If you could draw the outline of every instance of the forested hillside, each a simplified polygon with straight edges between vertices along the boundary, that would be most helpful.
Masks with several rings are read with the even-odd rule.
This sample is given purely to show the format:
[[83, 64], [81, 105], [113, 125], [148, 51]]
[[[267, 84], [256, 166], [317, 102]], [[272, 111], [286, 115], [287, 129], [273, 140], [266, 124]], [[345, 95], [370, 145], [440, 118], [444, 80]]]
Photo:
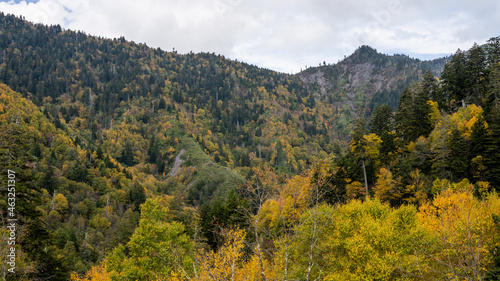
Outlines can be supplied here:
[[[308, 69], [293, 77], [208, 53], [177, 54], [120, 39], [99, 38], [53, 26], [35, 25], [14, 16], [0, 14], [0, 134], [3, 225], [1, 244], [2, 261], [15, 251], [15, 274], [9, 272], [10, 264], [2, 263], [1, 272], [8, 280], [436, 280], [496, 280], [500, 271], [499, 245], [500, 199], [496, 193], [500, 187], [500, 104], [500, 37], [493, 38], [482, 46], [474, 45], [469, 51], [459, 51], [447, 60], [421, 62], [401, 55], [385, 56], [366, 46], [336, 65]], [[9, 239], [13, 232], [6, 220], [16, 217], [15, 246]], [[15, 204], [7, 197], [15, 186]]]
[[396, 109], [402, 91], [416, 81], [422, 80], [425, 73], [429, 71], [435, 76], [439, 77], [448, 58], [442, 58], [429, 61], [422, 61], [403, 55], [385, 55], [368, 46], [360, 46], [352, 55], [333, 65], [322, 65], [310, 68], [298, 74], [299, 78], [306, 83], [306, 87], [311, 91], [318, 93], [318, 98], [331, 105], [334, 109], [336, 116], [332, 125], [336, 128], [336, 138], [347, 140], [353, 121], [361, 117], [370, 117], [375, 107], [379, 104], [388, 104], [391, 108]]
[[[218, 55], [205, 53], [180, 55], [174, 52], [167, 52], [120, 39], [111, 40], [89, 36], [80, 32], [66, 31], [57, 26], [48, 27], [30, 24], [12, 16], [1, 16], [2, 29], [1, 40], [2, 55], [0, 77], [12, 89], [21, 93], [46, 110], [53, 122], [63, 122], [81, 133], [80, 141], [101, 147], [119, 160], [128, 140], [134, 148], [132, 162], [120, 161], [128, 166], [139, 162], [164, 163], [168, 169], [172, 163], [167, 156], [167, 146], [160, 144], [157, 159], [147, 158], [148, 146], [161, 128], [164, 134], [167, 130], [161, 126], [177, 125], [185, 135], [195, 135], [195, 139], [214, 161], [230, 168], [254, 166], [253, 162], [264, 163], [290, 173], [300, 172], [320, 156], [332, 152], [334, 146], [331, 137], [333, 133], [328, 121], [332, 118], [331, 109], [326, 104], [316, 104], [314, 95], [308, 92], [298, 78], [230, 60]], [[112, 144], [108, 134], [117, 133], [118, 138]]]

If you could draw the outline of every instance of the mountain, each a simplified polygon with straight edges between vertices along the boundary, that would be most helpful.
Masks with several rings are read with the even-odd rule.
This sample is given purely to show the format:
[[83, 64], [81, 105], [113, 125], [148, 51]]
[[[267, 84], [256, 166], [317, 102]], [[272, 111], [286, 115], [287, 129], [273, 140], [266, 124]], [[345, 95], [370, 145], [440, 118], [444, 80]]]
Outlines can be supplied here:
[[[0, 79], [14, 90], [22, 93], [40, 106], [52, 107], [52, 116], [61, 115], [68, 124], [80, 115], [79, 107], [85, 108], [87, 139], [92, 142], [102, 134], [101, 129], [109, 129], [123, 118], [125, 111], [133, 105], [140, 109], [139, 119], [145, 124], [156, 121], [155, 113], [167, 103], [166, 111], [170, 114], [184, 113], [182, 122], [194, 123], [185, 127], [188, 134], [202, 135], [214, 145], [200, 143], [215, 161], [229, 167], [248, 166], [248, 156], [252, 153], [267, 162], [290, 172], [299, 172], [313, 160], [310, 156], [323, 151], [330, 154], [337, 147], [345, 147], [354, 120], [359, 116], [368, 115], [376, 104], [388, 103], [395, 109], [401, 90], [413, 82], [421, 79], [424, 71], [430, 69], [438, 76], [444, 64], [444, 59], [428, 62], [422, 62], [403, 56], [385, 56], [365, 46], [338, 64], [308, 69], [295, 76], [275, 72], [227, 59], [219, 55], [204, 53], [183, 55], [152, 48], [120, 38], [111, 40], [62, 29], [58, 26], [33, 25], [15, 17], [2, 15]], [[278, 142], [292, 159], [275, 159]], [[200, 109], [206, 119], [204, 123], [193, 122]], [[312, 143], [320, 144], [308, 148], [305, 154], [297, 152]], [[120, 154], [121, 146], [110, 152], [116, 157]], [[213, 132], [210, 136], [206, 135], [207, 130]], [[277, 131], [288, 131], [283, 135]]]
[[[364, 46], [338, 64], [307, 69], [297, 75], [288, 75], [227, 59], [220, 55], [205, 53], [178, 54], [127, 41], [123, 38], [107, 39], [63, 29], [59, 26], [48, 26], [30, 23], [14, 16], [0, 14], [0, 81], [33, 102], [56, 127], [64, 130], [74, 144], [92, 153], [99, 151], [114, 159], [135, 176], [145, 174], [167, 183], [168, 190], [182, 188], [189, 203], [199, 205], [203, 198], [209, 200], [227, 193], [230, 183], [239, 182], [252, 174], [251, 168], [264, 166], [271, 167], [280, 174], [298, 174], [330, 155], [340, 154], [347, 146], [354, 123], [360, 116], [368, 116], [375, 104], [386, 103], [395, 107], [401, 91], [412, 83], [422, 79], [424, 71], [429, 70], [438, 76], [446, 59], [424, 62], [401, 55], [389, 56], [377, 53], [374, 49]], [[202, 181], [195, 177], [209, 166], [218, 171], [227, 166], [229, 172], [220, 172], [226, 176], [208, 181]]]
[[[20, 280], [68, 280], [70, 272], [94, 276], [88, 280], [111, 277], [117, 280], [196, 279], [229, 279], [287, 279], [306, 280], [310, 278], [355, 279], [412, 278], [418, 274], [424, 279], [446, 279], [458, 272], [461, 280], [475, 269], [479, 280], [499, 267], [492, 264], [499, 239], [495, 223], [500, 213], [500, 198], [490, 190], [500, 190], [499, 163], [500, 110], [498, 104], [500, 39], [494, 38], [484, 50], [474, 47], [467, 53], [458, 52], [443, 69], [444, 59], [424, 62], [401, 55], [386, 56], [365, 45], [338, 64], [307, 69], [295, 76], [279, 73], [208, 53], [178, 54], [121, 39], [108, 39], [38, 24], [0, 13], [0, 155], [1, 181], [15, 187], [15, 209], [10, 198], [0, 199], [4, 217], [17, 218], [15, 253]], [[442, 224], [442, 220], [443, 202], [451, 202], [449, 222], [470, 223], [470, 213], [457, 217], [454, 206], [482, 214], [477, 225], [461, 232]], [[442, 259], [459, 246], [471, 252], [453, 253], [459, 259], [443, 266]], [[463, 266], [473, 253], [488, 255], [485, 262]], [[359, 272], [359, 260], [349, 253], [365, 252], [362, 260], [374, 270]], [[0, 231], [5, 238], [14, 232], [4, 226]], [[364, 124], [365, 116], [371, 116], [369, 132]], [[478, 241], [468, 241], [471, 231]], [[425, 241], [418, 245], [407, 241]]]
[[442, 58], [429, 61], [423, 61], [411, 58], [405, 55], [385, 55], [368, 46], [360, 46], [353, 54], [336, 64], [309, 68], [296, 75], [307, 85], [308, 90], [314, 92], [321, 99], [332, 106], [339, 117], [336, 120], [336, 128], [345, 134], [349, 132], [347, 124], [360, 117], [369, 117], [377, 104], [387, 104], [393, 108], [397, 108], [401, 92], [413, 83], [422, 80], [425, 72], [430, 71], [434, 76], [439, 77], [448, 59]]

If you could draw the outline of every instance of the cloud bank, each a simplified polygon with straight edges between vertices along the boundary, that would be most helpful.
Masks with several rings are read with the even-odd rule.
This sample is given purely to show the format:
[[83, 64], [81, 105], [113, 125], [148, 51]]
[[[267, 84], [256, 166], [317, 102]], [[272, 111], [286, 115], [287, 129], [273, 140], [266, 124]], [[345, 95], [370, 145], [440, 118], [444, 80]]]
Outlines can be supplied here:
[[359, 0], [341, 1], [312, 0], [308, 1], [285, 0], [144, 0], [140, 1], [122, 0], [41, 0], [37, 1], [0, 1], [0, 11], [23, 16], [29, 21], [48, 24], [60, 24], [63, 28], [83, 31], [89, 34], [113, 38], [123, 36], [127, 39], [169, 51], [175, 48], [179, 53], [196, 52], [212, 52], [274, 70], [290, 73], [295, 73], [308, 66], [314, 66], [324, 62], [334, 63], [353, 52], [359, 45], [369, 45], [384, 53], [403, 53], [422, 58], [431, 58], [454, 53], [457, 48], [468, 49], [475, 42], [481, 44], [491, 37], [500, 35], [500, 5], [497, 1], [483, 0], [476, 1], [426, 0], [419, 1], [389, 0], [363, 1]]

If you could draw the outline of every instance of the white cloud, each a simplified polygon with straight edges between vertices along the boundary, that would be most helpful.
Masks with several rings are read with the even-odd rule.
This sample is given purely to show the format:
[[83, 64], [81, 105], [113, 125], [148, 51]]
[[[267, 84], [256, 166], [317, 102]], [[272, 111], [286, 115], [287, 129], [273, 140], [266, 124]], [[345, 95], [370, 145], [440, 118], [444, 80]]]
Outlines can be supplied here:
[[363, 1], [359, 0], [343, 1], [255, 0], [251, 2], [247, 0], [145, 0], [141, 1], [123, 0], [41, 0], [35, 3], [19, 2], [0, 2], [0, 11], [24, 16], [27, 20], [49, 24], [61, 24], [64, 28], [84, 31], [90, 34], [111, 37], [125, 36], [128, 40], [146, 43], [150, 46], [170, 50], [175, 47], [181, 53], [202, 51], [220, 53], [230, 58], [285, 72], [296, 72], [307, 65], [316, 65], [321, 62], [333, 63], [351, 53], [361, 44], [368, 44], [386, 53], [432, 54], [453, 53], [457, 48], [468, 49], [474, 42], [483, 43], [490, 37], [500, 35], [497, 28], [500, 24], [500, 5], [494, 0], [464, 1], [441, 0], [437, 1], [426, 0], [420, 1], [386, 0]]

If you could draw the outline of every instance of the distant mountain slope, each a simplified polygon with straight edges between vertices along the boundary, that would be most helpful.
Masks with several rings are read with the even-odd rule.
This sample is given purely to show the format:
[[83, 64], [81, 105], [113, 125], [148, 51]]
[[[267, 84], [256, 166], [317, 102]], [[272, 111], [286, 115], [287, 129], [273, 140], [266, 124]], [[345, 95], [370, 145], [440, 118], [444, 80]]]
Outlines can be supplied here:
[[353, 54], [336, 64], [310, 68], [297, 74], [300, 79], [308, 85], [308, 89], [317, 93], [321, 99], [332, 105], [339, 114], [339, 128], [342, 128], [341, 123], [344, 118], [350, 120], [359, 116], [369, 116], [374, 107], [378, 104], [385, 103], [396, 109], [402, 90], [413, 82], [421, 80], [425, 71], [430, 71], [435, 76], [439, 76], [443, 70], [447, 59], [443, 58], [430, 61], [422, 61], [403, 55], [395, 55], [391, 56], [378, 53], [374, 48], [363, 46], [356, 50]]
[[[165, 155], [175, 155], [179, 152], [168, 152], [169, 147], [164, 146], [161, 141], [154, 149], [161, 157], [150, 157], [155, 134], [163, 134], [170, 126], [165, 124], [177, 124], [184, 135], [195, 136], [196, 140], [215, 162], [231, 168], [252, 166], [266, 163], [284, 171], [295, 173], [312, 163], [319, 154], [331, 152], [329, 132], [322, 117], [317, 118], [314, 100], [297, 77], [275, 72], [225, 58], [219, 55], [205, 53], [184, 55], [152, 48], [120, 38], [112, 40], [90, 36], [84, 33], [64, 30], [59, 26], [35, 25], [13, 16], [0, 14], [0, 80], [32, 100], [49, 113], [53, 120], [62, 120], [84, 137], [79, 140], [91, 143], [94, 148], [101, 146], [125, 165], [129, 166], [145, 162], [161, 166], [165, 163], [167, 171], [175, 162]], [[127, 141], [133, 152], [124, 156]]]
[[[45, 112], [55, 124], [65, 123], [78, 136], [75, 141], [96, 150], [100, 147], [124, 165], [130, 167], [146, 163], [158, 168], [154, 174], [159, 178], [167, 176], [181, 147], [164, 140], [174, 126], [181, 132], [172, 138], [185, 135], [193, 138], [214, 162], [238, 171], [245, 176], [251, 167], [264, 165], [271, 166], [283, 173], [300, 173], [313, 163], [346, 146], [353, 123], [357, 116], [369, 111], [378, 102], [397, 103], [401, 89], [420, 78], [427, 63], [400, 56], [391, 57], [379, 54], [369, 47], [363, 47], [339, 64], [309, 69], [296, 76], [279, 73], [207, 53], [191, 53], [183, 55], [127, 41], [123, 38], [107, 39], [63, 29], [59, 26], [47, 26], [30, 23], [14, 16], [0, 14], [0, 81], [29, 98]], [[434, 70], [437, 74], [441, 69], [438, 61]]]

